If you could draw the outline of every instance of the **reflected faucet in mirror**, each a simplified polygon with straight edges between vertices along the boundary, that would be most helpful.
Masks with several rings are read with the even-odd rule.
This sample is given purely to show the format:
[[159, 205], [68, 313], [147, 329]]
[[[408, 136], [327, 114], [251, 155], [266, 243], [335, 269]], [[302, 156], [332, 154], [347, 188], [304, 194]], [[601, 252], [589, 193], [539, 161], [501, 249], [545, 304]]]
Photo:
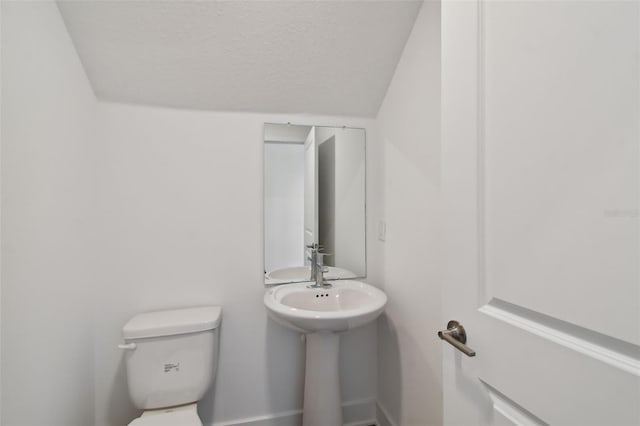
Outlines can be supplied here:
[[309, 255], [307, 259], [310, 261], [311, 268], [310, 269], [310, 277], [309, 281], [313, 281], [313, 284], [307, 286], [307, 288], [331, 288], [332, 284], [326, 281], [325, 282], [324, 273], [329, 271], [328, 267], [324, 266], [324, 256], [331, 256], [331, 254], [322, 252], [324, 246], [314, 243], [306, 246], [309, 250]]

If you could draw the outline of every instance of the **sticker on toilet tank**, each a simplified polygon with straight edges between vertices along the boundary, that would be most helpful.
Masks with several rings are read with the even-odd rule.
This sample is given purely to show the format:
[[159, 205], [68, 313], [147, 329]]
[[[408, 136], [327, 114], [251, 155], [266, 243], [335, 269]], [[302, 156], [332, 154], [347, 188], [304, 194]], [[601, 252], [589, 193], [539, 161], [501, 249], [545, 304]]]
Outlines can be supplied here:
[[165, 363], [164, 366], [164, 372], [167, 373], [173, 371], [177, 372], [180, 371], [180, 363]]

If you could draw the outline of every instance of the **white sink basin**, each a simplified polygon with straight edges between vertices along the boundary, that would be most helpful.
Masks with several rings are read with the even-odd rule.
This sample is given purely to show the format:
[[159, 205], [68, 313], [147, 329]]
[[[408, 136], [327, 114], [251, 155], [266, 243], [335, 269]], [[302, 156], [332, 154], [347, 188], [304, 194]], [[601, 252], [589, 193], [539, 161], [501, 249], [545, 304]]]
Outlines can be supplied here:
[[279, 323], [291, 329], [304, 333], [306, 337], [306, 355], [303, 412], [303, 426], [334, 425], [343, 425], [339, 373], [339, 333], [371, 322], [381, 314], [387, 301], [385, 293], [373, 286], [354, 280], [331, 281], [333, 286], [329, 288], [307, 288], [309, 283], [284, 284], [266, 291], [264, 297], [264, 303], [270, 316]]
[[[296, 281], [309, 281], [311, 273], [309, 266], [300, 266], [296, 267], [283, 268], [274, 270], [266, 274], [266, 284], [273, 284]], [[355, 278], [356, 276], [353, 272], [343, 268], [328, 266], [328, 271], [323, 274], [326, 280], [342, 279]]]
[[264, 303], [268, 310], [269, 314], [274, 320], [287, 327], [305, 333], [310, 333], [322, 331], [336, 332], [345, 331], [369, 323], [381, 314], [387, 301], [387, 297], [384, 292], [368, 284], [351, 280], [332, 281], [333, 287], [326, 289], [313, 289], [307, 288], [308, 283], [292, 284], [283, 285], [267, 290], [264, 297]]

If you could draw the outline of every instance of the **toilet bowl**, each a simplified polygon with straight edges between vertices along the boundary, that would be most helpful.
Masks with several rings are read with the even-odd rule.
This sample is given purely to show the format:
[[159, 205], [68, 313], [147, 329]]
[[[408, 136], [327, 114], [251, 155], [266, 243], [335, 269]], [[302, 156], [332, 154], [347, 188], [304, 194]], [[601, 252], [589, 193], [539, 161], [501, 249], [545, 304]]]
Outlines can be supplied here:
[[130, 398], [135, 406], [144, 411], [140, 417], [132, 421], [128, 426], [203, 426], [197, 412], [197, 403], [203, 396], [213, 381], [217, 367], [219, 334], [218, 330], [221, 319], [221, 307], [211, 306], [144, 313], [135, 316], [123, 326], [124, 343], [118, 346], [125, 351], [125, 361]]
[[142, 416], [132, 421], [128, 426], [203, 426], [203, 424], [197, 413], [197, 404], [195, 403], [177, 407], [145, 411]]

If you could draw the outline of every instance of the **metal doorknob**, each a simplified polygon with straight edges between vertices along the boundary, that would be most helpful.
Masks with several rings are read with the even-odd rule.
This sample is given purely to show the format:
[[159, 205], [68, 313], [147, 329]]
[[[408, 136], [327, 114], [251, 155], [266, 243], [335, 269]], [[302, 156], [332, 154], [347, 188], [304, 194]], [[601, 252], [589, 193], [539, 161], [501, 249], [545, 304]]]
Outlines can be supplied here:
[[446, 341], [469, 357], [473, 357], [476, 355], [475, 351], [470, 348], [466, 345], [466, 333], [464, 328], [459, 322], [455, 321], [449, 321], [446, 330], [438, 331], [438, 336], [441, 339]]

